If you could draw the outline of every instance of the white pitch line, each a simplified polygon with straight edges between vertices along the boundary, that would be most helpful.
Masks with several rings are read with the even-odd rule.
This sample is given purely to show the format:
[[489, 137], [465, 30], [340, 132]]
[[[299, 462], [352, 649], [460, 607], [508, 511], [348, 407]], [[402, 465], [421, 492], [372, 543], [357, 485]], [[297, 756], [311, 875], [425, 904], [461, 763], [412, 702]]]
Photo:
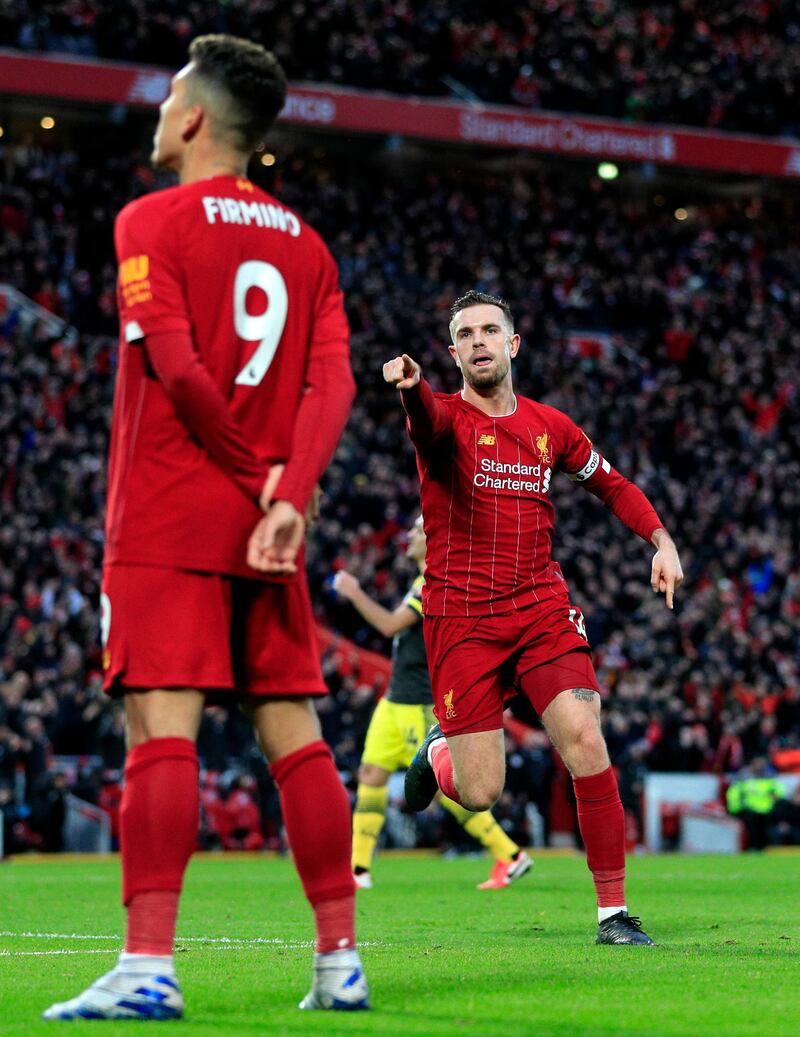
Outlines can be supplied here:
[[[113, 948], [106, 949], [65, 949], [38, 951], [0, 950], [0, 957], [31, 956], [96, 955], [111, 955], [115, 953]], [[231, 951], [239, 948], [233, 945], [214, 945], [207, 949], [213, 952]], [[287, 949], [298, 949], [299, 945], [286, 944]]]
[[[176, 937], [176, 944], [195, 943], [221, 949], [232, 949], [249, 946], [277, 946], [289, 949], [300, 949], [314, 947], [314, 940], [294, 941], [277, 938], [185, 937]], [[71, 933], [52, 933], [25, 931], [21, 932], [11, 931], [0, 931], [0, 938], [91, 941], [113, 941], [119, 944], [123, 941], [121, 935], [98, 935]], [[97, 953], [108, 953], [108, 951], [89, 951], [83, 952], [62, 950], [64, 951], [21, 952], [0, 951], [0, 956], [16, 953], [21, 954]], [[358, 946], [383, 946], [383, 941], [364, 941]]]
[[[291, 947], [308, 947], [313, 946], [313, 941], [288, 941], [282, 938], [262, 938], [198, 937], [177, 937], [175, 942], [179, 945], [185, 943], [197, 943], [215, 945], [244, 946], [271, 945]], [[57, 940], [115, 941], [119, 943], [123, 940], [121, 935], [101, 935], [70, 933], [61, 933], [0, 931], [0, 937]]]
[[41, 956], [64, 955], [87, 955], [108, 954], [113, 952], [103, 949], [104, 950], [88, 949], [84, 950], [66, 949], [58, 949], [60, 950], [36, 951], [22, 951], [0, 950], [0, 957], [25, 956]]

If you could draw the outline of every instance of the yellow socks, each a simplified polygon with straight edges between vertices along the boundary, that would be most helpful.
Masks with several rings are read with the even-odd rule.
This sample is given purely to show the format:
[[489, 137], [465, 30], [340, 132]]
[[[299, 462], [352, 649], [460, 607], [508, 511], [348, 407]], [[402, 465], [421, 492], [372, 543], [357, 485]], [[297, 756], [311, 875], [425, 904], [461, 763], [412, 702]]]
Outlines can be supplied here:
[[507, 862], [511, 861], [520, 848], [515, 842], [508, 837], [490, 811], [475, 813], [471, 812], [448, 798], [441, 796], [441, 803], [455, 818], [470, 835], [481, 843], [491, 854], [497, 860]]
[[352, 865], [353, 869], [359, 868], [369, 871], [376, 843], [384, 824], [388, 792], [388, 786], [376, 787], [359, 784], [355, 809], [353, 817], [353, 834]]

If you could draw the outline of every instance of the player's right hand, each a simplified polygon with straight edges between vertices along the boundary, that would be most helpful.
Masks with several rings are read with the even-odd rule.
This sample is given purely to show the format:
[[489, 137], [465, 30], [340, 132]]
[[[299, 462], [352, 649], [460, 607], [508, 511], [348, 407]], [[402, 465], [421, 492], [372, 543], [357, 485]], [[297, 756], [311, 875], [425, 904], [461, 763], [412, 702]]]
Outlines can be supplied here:
[[421, 376], [421, 367], [406, 353], [385, 363], [383, 367], [383, 375], [386, 382], [401, 390], [411, 388], [419, 383]]
[[259, 521], [248, 542], [247, 563], [257, 571], [280, 575], [297, 573], [296, 557], [304, 538], [306, 522], [304, 518], [290, 502], [285, 500], [277, 500], [270, 508], [266, 515]]
[[354, 593], [360, 589], [360, 585], [357, 579], [349, 573], [343, 570], [336, 572], [333, 577], [331, 586], [334, 592], [347, 600], [351, 600]]

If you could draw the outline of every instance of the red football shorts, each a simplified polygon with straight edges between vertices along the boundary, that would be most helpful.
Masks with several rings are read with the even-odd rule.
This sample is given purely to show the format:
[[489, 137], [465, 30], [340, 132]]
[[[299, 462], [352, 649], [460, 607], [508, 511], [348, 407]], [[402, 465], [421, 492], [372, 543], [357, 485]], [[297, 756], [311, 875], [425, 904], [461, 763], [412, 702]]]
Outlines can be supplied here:
[[140, 566], [108, 565], [103, 572], [101, 620], [104, 650], [105, 690], [116, 697], [128, 689], [197, 689], [264, 696], [322, 695], [327, 693], [319, 662], [319, 651], [305, 576], [286, 584], [274, 584], [222, 575]]
[[503, 723], [504, 704], [518, 690], [520, 678], [526, 674], [525, 691], [539, 716], [560, 692], [577, 687], [599, 689], [583, 627], [583, 615], [566, 599], [560, 596], [505, 615], [473, 617], [425, 617], [423, 625], [434, 699], [434, 711], [444, 734], [453, 735], [500, 729]]

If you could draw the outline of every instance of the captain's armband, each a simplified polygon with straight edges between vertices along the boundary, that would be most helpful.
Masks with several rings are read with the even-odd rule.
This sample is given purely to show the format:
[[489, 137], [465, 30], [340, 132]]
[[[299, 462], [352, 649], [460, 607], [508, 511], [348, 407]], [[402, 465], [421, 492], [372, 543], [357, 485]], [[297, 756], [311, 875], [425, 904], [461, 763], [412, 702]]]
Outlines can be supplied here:
[[588, 459], [583, 468], [576, 472], [572, 473], [567, 473], [570, 480], [578, 482], [586, 482], [600, 467], [607, 475], [611, 470], [611, 464], [596, 451], [592, 449]]

